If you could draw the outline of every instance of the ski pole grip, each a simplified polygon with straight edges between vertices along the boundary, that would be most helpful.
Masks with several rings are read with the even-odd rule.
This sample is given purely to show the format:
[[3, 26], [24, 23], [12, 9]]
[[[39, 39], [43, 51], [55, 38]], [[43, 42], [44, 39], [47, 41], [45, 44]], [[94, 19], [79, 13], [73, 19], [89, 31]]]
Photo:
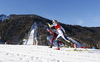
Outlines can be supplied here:
[[52, 26], [48, 23], [47, 23], [49, 27]]

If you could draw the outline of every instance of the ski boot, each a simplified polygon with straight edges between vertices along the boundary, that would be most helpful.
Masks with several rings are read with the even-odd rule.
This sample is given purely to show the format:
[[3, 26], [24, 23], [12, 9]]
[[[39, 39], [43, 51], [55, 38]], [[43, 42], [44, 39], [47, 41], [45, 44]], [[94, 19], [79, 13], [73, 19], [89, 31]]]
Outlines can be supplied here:
[[56, 47], [56, 50], [60, 50], [59, 46], [57, 49]]
[[52, 48], [52, 43], [51, 43], [49, 48]]
[[48, 47], [51, 48], [52, 48], [52, 46]]

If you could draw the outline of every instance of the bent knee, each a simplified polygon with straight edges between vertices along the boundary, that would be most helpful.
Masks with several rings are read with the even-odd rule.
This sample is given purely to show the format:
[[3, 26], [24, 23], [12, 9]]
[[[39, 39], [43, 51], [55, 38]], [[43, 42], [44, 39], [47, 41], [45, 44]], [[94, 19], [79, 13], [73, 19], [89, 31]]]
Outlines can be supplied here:
[[56, 41], [59, 41], [59, 39], [56, 39]]

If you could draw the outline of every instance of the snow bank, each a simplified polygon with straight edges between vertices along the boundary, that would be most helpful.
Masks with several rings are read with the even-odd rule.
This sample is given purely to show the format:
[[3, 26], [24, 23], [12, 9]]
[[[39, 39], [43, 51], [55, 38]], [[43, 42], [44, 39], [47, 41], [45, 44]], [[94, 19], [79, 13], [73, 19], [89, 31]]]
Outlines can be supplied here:
[[91, 50], [87, 49], [90, 51], [66, 51], [68, 50], [72, 50], [72, 48], [68, 49], [70, 48], [61, 48], [61, 50], [53, 50], [57, 47], [49, 48], [47, 47], [49, 46], [41, 46], [27, 45], [0, 45], [0, 62], [100, 62], [100, 50]]

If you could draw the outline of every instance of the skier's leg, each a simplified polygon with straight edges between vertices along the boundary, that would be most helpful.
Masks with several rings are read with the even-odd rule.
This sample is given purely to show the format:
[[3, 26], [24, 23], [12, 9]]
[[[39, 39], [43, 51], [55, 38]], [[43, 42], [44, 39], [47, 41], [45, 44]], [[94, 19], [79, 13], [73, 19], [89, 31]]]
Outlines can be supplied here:
[[52, 48], [54, 38], [51, 39], [50, 48]]
[[59, 37], [60, 39], [61, 37], [60, 33], [56, 38], [56, 41], [59, 41]]
[[67, 37], [63, 34], [62, 33], [62, 37], [65, 41], [70, 42]]
[[59, 41], [57, 41], [57, 46], [56, 50], [60, 50], [59, 45]]
[[59, 48], [59, 41], [57, 41], [57, 45]]
[[[58, 30], [59, 34], [65, 41], [70, 42], [66, 36], [65, 36], [63, 31], [62, 30]], [[57, 37], [58, 37], [58, 36], [57, 35]]]
[[64, 32], [61, 36], [63, 39], [69, 43], [71, 43], [72, 46], [73, 44], [73, 42], [72, 41], [68, 41], [70, 40], [66, 37], [68, 36], [65, 36]]
[[60, 32], [61, 37], [66, 41], [69, 43], [70, 43], [69, 39], [67, 38], [62, 30], [59, 30]]
[[59, 45], [59, 39], [61, 36], [62, 35], [58, 35], [56, 38], [57, 44], [57, 49], [55, 50], [60, 50]]
[[53, 39], [52, 37], [51, 42], [53, 44], [54, 37]]

